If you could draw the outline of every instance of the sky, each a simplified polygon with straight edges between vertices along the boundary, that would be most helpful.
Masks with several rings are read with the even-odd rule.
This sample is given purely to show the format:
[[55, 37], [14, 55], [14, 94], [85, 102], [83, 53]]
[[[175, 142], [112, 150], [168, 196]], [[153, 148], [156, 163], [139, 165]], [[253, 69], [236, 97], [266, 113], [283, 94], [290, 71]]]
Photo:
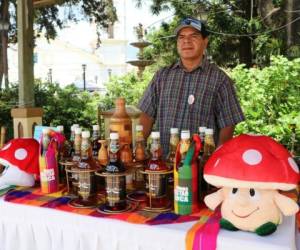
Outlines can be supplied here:
[[[144, 1], [142, 8], [137, 8], [135, 5], [135, 0], [126, 0], [126, 34], [125, 39], [131, 42], [136, 41], [136, 36], [134, 32], [134, 27], [141, 23], [143, 24], [143, 27], [148, 28], [158, 27], [162, 21], [168, 21], [172, 16], [172, 11], [163, 11], [160, 15], [156, 16], [151, 14], [150, 7], [151, 0]], [[95, 29], [93, 27], [90, 23], [84, 21], [76, 24], [69, 24], [69, 27], [62, 30], [58, 32], [58, 38], [71, 44], [79, 48], [86, 49], [90, 48], [91, 41], [96, 39]], [[78, 34], [80, 34], [80, 38], [79, 40]]]

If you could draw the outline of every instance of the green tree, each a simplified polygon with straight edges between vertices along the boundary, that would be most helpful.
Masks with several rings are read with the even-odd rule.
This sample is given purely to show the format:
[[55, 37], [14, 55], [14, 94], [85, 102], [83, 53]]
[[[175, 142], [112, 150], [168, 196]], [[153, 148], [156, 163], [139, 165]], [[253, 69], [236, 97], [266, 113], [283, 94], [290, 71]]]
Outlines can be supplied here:
[[[149, 35], [149, 40], [154, 43], [153, 54], [155, 60], [160, 61], [167, 58], [164, 64], [168, 63], [170, 58], [169, 54], [174, 53], [174, 46], [169, 46], [171, 40], [164, 38], [173, 35], [174, 21], [177, 25], [179, 20], [184, 17], [191, 16], [206, 20], [211, 33], [208, 51], [208, 53], [216, 63], [222, 66], [229, 67], [242, 63], [249, 67], [254, 64], [262, 66], [269, 64], [271, 55], [290, 55], [291, 50], [294, 58], [300, 55], [299, 43], [297, 42], [300, 37], [296, 31], [300, 28], [300, 12], [297, 12], [298, 3], [293, 0], [277, 0], [237, 1], [217, 0], [213, 1], [199, 0], [182, 1], [164, 0], [153, 0], [151, 10], [155, 15], [167, 8], [174, 10], [174, 20], [170, 24], [170, 28], [166, 28], [166, 24], [163, 24], [159, 31], [153, 31], [153, 34]], [[287, 31], [290, 26], [294, 40], [289, 42]], [[295, 3], [290, 6], [288, 10], [288, 5], [291, 1]], [[136, 0], [138, 4], [142, 4], [142, 0]], [[148, 55], [152, 55], [152, 51], [148, 51]]]
[[[117, 19], [116, 10], [113, 4], [113, 0], [56, 0], [57, 4], [41, 5], [36, 5], [34, 9], [34, 20], [35, 36], [40, 36], [43, 34], [48, 39], [54, 39], [57, 35], [57, 29], [61, 29], [64, 28], [65, 24], [70, 21], [76, 22], [83, 18], [87, 19], [91, 22], [95, 22], [97, 24], [98, 32], [98, 41], [100, 44], [100, 28], [108, 28], [108, 26], [113, 24]], [[17, 43], [17, 27], [16, 23], [17, 15], [17, 0], [1, 0], [0, 5], [0, 22], [9, 22], [9, 30], [0, 32], [1, 33], [0, 46], [1, 50], [0, 51], [0, 90], [3, 76], [5, 76], [5, 87], [8, 88], [8, 74], [7, 49], [8, 43]], [[66, 14], [62, 17], [59, 13], [59, 8], [64, 8]]]

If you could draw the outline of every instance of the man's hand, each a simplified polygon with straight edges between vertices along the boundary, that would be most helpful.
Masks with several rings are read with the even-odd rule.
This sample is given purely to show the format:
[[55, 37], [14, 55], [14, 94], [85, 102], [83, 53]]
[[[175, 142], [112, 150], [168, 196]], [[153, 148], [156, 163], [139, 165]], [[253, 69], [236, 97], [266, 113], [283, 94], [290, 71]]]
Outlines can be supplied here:
[[220, 146], [221, 145], [232, 138], [233, 136], [234, 131], [235, 127], [236, 126], [227, 126], [229, 127], [222, 128], [220, 131], [218, 145], [216, 146]]

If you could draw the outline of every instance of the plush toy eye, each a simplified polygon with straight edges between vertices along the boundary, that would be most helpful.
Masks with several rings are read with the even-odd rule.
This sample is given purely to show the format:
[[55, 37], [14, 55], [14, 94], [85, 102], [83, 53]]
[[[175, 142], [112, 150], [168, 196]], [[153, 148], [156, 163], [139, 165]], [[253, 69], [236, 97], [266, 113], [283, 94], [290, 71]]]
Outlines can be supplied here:
[[250, 190], [249, 188], [250, 199], [254, 201], [258, 201], [260, 198], [260, 192], [259, 191], [252, 188]]
[[238, 197], [237, 196], [238, 188], [232, 188], [232, 189], [229, 193], [229, 197], [234, 199]]

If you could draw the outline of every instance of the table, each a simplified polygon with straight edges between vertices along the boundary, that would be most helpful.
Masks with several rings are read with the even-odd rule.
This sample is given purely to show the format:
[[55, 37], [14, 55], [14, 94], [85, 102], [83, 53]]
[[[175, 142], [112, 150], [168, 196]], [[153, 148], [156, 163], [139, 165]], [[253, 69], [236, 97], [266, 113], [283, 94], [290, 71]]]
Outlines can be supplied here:
[[[196, 222], [191, 222], [178, 224], [158, 225], [154, 226], [133, 224], [117, 220], [80, 215], [46, 208], [28, 206], [5, 202], [2, 197], [0, 200], [0, 250], [184, 250], [186, 231]], [[283, 223], [274, 234], [267, 237], [261, 237], [252, 233], [242, 232], [230, 232], [225, 230], [221, 230], [218, 237], [218, 250], [240, 249], [247, 250], [295, 250], [295, 217], [285, 217]]]

